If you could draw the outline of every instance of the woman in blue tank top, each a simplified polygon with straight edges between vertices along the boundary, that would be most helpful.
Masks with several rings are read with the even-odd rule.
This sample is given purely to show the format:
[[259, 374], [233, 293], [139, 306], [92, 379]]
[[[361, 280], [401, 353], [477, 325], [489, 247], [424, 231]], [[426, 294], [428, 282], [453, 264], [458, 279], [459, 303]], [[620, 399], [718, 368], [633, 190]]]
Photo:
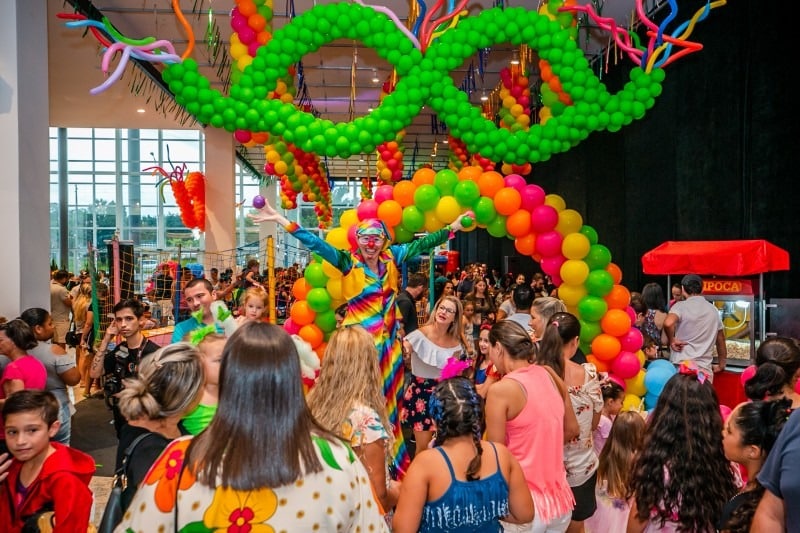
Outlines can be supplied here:
[[404, 479], [393, 521], [393, 532], [501, 532], [500, 519], [514, 523], [529, 523], [534, 517], [533, 503], [519, 464], [504, 445], [482, 441], [483, 423], [482, 404], [473, 384], [466, 378], [456, 377], [441, 381], [435, 389], [428, 408], [437, 432], [432, 449], [418, 451]]

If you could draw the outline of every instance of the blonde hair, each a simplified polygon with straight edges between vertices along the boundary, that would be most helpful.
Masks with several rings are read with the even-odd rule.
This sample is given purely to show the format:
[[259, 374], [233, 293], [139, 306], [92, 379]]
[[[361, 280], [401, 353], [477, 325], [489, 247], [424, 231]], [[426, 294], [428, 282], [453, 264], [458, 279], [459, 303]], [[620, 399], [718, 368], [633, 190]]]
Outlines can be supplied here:
[[91, 292], [92, 294], [91, 284], [84, 283], [80, 287], [76, 298], [72, 308], [74, 319], [77, 323], [83, 323], [86, 319], [88, 309], [91, 303]]
[[426, 325], [431, 325], [435, 324], [435, 319], [436, 313], [443, 302], [448, 301], [455, 305], [456, 312], [453, 317], [453, 321], [448, 327], [447, 331], [448, 335], [464, 344], [463, 325], [463, 307], [461, 302], [456, 296], [450, 295], [444, 295], [436, 302], [434, 308], [431, 313]]
[[614, 420], [607, 440], [599, 456], [597, 474], [598, 485], [605, 480], [607, 484], [607, 491], [610, 496], [625, 500], [633, 459], [641, 447], [644, 436], [646, 423], [640, 413], [632, 411], [623, 411], [618, 414]]
[[201, 341], [197, 345], [201, 356], [203, 357], [207, 356], [206, 348], [212, 344], [220, 342], [224, 345], [228, 339], [225, 335], [217, 333], [210, 333], [205, 335]]
[[311, 390], [308, 397], [308, 404], [313, 416], [321, 426], [344, 439], [343, 428], [345, 420], [355, 406], [363, 405], [376, 411], [392, 442], [392, 430], [386, 410], [386, 401], [383, 391], [383, 382], [373, 336], [360, 326], [349, 326], [335, 331], [329, 341], [322, 360], [318, 381]]
[[261, 301], [264, 306], [264, 310], [262, 314], [267, 312], [268, 306], [269, 305], [267, 292], [261, 287], [257, 286], [253, 286], [246, 289], [240, 301], [245, 306], [249, 298], [255, 298]]
[[559, 312], [567, 312], [567, 308], [563, 301], [557, 298], [547, 296], [549, 297], [541, 297], [534, 299], [531, 308], [532, 310], [536, 310], [541, 317], [544, 324], [547, 324], [553, 315]]
[[199, 350], [188, 342], [180, 342], [166, 346], [143, 358], [139, 363], [136, 376], [123, 380], [124, 388], [118, 395], [120, 413], [128, 420], [150, 419], [157, 420], [187, 413], [197, 403], [204, 380], [204, 375]]

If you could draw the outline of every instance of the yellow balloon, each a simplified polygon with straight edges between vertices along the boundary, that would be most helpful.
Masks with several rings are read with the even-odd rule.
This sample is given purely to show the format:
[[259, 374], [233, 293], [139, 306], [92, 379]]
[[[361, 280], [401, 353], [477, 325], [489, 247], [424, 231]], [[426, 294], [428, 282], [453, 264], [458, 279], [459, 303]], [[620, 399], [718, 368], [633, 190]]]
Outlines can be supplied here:
[[248, 48], [244, 44], [238, 43], [231, 43], [230, 50], [230, 54], [233, 59], [237, 60], [248, 53]]
[[273, 149], [269, 149], [266, 153], [266, 158], [268, 162], [274, 164], [281, 160], [281, 154], [277, 151]]
[[560, 276], [564, 283], [571, 285], [583, 285], [589, 274], [589, 266], [584, 261], [580, 260], [569, 259], [563, 263], [560, 270]]
[[[326, 287], [328, 292], [331, 296], [333, 300], [339, 300], [343, 299], [342, 288], [342, 282], [341, 278], [331, 278], [327, 283]], [[323, 270], [324, 268], [324, 262], [323, 264]]]
[[427, 232], [431, 233], [439, 230], [443, 228], [444, 224], [437, 218], [434, 211], [429, 211], [425, 213], [425, 220], [424, 227]]
[[455, 221], [461, 215], [461, 207], [453, 196], [442, 196], [434, 210], [436, 218], [444, 224], [449, 224]]
[[545, 205], [549, 205], [554, 208], [558, 211], [562, 211], [566, 208], [566, 204], [563, 198], [556, 194], [547, 194], [545, 200]]
[[645, 376], [646, 372], [644, 370], [640, 370], [640, 372], [635, 376], [626, 380], [625, 379], [626, 387], [626, 391], [629, 395], [644, 396], [647, 391], [645, 384]]
[[355, 209], [348, 209], [341, 214], [340, 219], [340, 226], [346, 230], [352, 225], [358, 223], [359, 220]]
[[559, 220], [555, 229], [564, 236], [566, 236], [570, 234], [579, 232], [583, 225], [582, 215], [573, 209], [565, 209], [560, 211], [558, 216]]
[[568, 284], [566, 282], [558, 287], [558, 296], [568, 307], [573, 306], [577, 306], [581, 299], [587, 295], [587, 291], [584, 285], [580, 284], [576, 285]]
[[523, 114], [524, 109], [522, 105], [518, 104], [513, 104], [510, 109], [510, 112], [513, 117], [518, 117]]
[[[340, 271], [333, 265], [327, 261], [323, 260], [322, 265], [322, 269], [325, 274], [331, 279], [340, 279], [343, 275], [341, 271]], [[332, 294], [331, 292], [332, 297], [337, 298]]]
[[567, 234], [562, 242], [562, 253], [567, 259], [578, 260], [582, 259], [587, 256], [590, 250], [591, 244], [588, 238], [583, 233], [574, 232], [574, 233]]
[[639, 412], [644, 409], [643, 404], [642, 398], [633, 394], [627, 393], [624, 398], [623, 403], [621, 410], [624, 411], [635, 411]]
[[530, 124], [530, 118], [527, 114], [522, 114], [517, 117], [516, 118], [518, 124], [523, 127], [528, 127]]
[[347, 236], [347, 229], [341, 228], [335, 228], [328, 233], [325, 239], [331, 245], [338, 249], [346, 250], [350, 248], [349, 242]]
[[285, 93], [280, 96], [280, 98], [281, 102], [285, 103], [289, 103], [293, 102], [294, 98], [294, 96], [290, 93]]
[[640, 349], [635, 352], [635, 354], [640, 363], [640, 364], [643, 368], [646, 360], [646, 356], [643, 351], [643, 350]]
[[246, 54], [242, 56], [237, 60], [236, 61], [237, 67], [240, 71], [244, 71], [246, 67], [250, 65], [252, 62], [253, 58], [247, 54]]

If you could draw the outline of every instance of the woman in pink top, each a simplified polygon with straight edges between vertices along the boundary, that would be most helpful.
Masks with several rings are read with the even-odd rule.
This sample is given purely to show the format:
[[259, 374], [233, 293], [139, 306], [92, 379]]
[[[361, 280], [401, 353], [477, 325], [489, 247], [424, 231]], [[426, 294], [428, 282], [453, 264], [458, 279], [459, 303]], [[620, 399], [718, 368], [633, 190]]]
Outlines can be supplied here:
[[[45, 368], [41, 362], [27, 352], [37, 345], [35, 335], [27, 323], [20, 319], [15, 319], [0, 325], [0, 354], [7, 356], [10, 360], [0, 377], [0, 409], [4, 404], [6, 398], [13, 393], [25, 389], [37, 389], [41, 390], [45, 389], [47, 375]], [[6, 451], [2, 419], [0, 420], [0, 441], [0, 454]]]
[[489, 356], [503, 378], [489, 388], [486, 400], [486, 440], [504, 443], [519, 462], [532, 495], [536, 512], [533, 524], [521, 527], [504, 523], [505, 531], [531, 531], [535, 533], [564, 532], [568, 527], [574, 503], [572, 492], [567, 481], [563, 455], [564, 443], [578, 435], [578, 425], [563, 382], [550, 368], [533, 364], [534, 345], [525, 329], [515, 322], [504, 320], [493, 325], [489, 337], [490, 343]]

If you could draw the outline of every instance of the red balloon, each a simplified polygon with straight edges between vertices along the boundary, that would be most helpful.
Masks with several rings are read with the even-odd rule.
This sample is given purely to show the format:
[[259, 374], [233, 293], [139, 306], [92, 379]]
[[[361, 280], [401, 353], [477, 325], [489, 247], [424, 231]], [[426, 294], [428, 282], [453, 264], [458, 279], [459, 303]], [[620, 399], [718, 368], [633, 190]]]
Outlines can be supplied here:
[[358, 217], [360, 221], [367, 219], [372, 219], [377, 218], [378, 203], [374, 200], [370, 199], [361, 202], [358, 206], [356, 212]]

